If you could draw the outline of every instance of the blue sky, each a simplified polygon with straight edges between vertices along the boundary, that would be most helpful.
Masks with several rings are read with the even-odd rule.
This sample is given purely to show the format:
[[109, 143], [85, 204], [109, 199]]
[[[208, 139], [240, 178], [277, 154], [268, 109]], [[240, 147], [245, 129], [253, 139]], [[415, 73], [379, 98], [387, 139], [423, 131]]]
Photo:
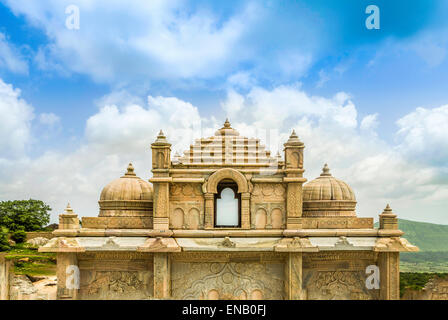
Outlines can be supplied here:
[[[179, 153], [198, 135], [197, 122], [204, 133], [215, 127], [227, 116], [245, 132], [263, 129], [277, 129], [282, 138], [294, 127], [309, 148], [306, 164], [309, 180], [317, 175], [324, 162], [333, 162], [335, 175], [345, 179], [354, 187], [359, 199], [358, 211], [361, 216], [377, 215], [388, 201], [406, 218], [447, 224], [446, 210], [448, 191], [448, 133], [445, 123], [448, 119], [448, 24], [446, 20], [448, 5], [445, 1], [349, 1], [129, 1], [81, 1], [47, 0], [38, 2], [2, 0], [0, 4], [0, 77], [3, 85], [2, 112], [13, 110], [3, 121], [0, 161], [0, 199], [38, 197], [50, 203], [55, 210], [53, 219], [67, 201], [83, 215], [96, 215], [96, 199], [103, 184], [120, 175], [125, 162], [133, 161], [141, 165], [141, 177], [149, 178], [148, 146], [159, 127], [166, 127]], [[372, 3], [380, 8], [380, 30], [367, 30], [365, 8]], [[66, 28], [66, 7], [73, 4], [79, 8], [80, 24], [78, 31]], [[175, 128], [186, 130], [185, 137], [176, 138]], [[61, 175], [68, 180], [64, 183], [58, 180]], [[368, 183], [369, 177], [379, 182]]]

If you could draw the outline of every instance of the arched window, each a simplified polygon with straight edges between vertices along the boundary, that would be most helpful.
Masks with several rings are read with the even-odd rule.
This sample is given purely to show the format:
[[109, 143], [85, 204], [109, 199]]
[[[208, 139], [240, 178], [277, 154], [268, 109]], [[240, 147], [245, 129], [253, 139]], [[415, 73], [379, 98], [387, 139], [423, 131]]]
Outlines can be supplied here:
[[215, 227], [240, 227], [240, 223], [241, 199], [241, 194], [238, 193], [238, 187], [236, 183], [232, 181], [227, 182], [225, 181], [219, 183], [217, 187], [218, 192], [215, 196]]

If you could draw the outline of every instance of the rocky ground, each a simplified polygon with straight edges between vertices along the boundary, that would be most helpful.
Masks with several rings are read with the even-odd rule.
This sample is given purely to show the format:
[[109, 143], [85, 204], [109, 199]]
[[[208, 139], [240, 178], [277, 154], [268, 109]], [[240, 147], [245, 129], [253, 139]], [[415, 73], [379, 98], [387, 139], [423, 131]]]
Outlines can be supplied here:
[[10, 291], [10, 300], [56, 300], [56, 287], [57, 281], [56, 276], [47, 276], [31, 277], [24, 275], [13, 275], [11, 280]]

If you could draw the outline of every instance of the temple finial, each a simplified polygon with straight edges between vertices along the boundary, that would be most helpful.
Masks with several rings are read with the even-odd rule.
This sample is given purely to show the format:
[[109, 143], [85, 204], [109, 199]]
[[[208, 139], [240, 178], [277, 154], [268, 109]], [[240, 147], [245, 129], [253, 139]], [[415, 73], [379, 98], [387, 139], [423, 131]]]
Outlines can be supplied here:
[[66, 207], [65, 210], [65, 214], [73, 214], [73, 209], [71, 207], [69, 202], [68, 202]]
[[127, 172], [124, 174], [127, 176], [135, 176], [133, 164], [132, 166], [132, 163], [129, 163], [127, 167]]
[[384, 208], [383, 214], [393, 214], [392, 210], [389, 204], [387, 204], [385, 210]]
[[237, 136], [239, 135], [238, 131], [237, 131], [231, 127], [231, 125], [227, 117], [226, 119], [223, 126], [223, 127], [215, 132], [215, 136]]
[[293, 129], [291, 135], [290, 134], [288, 141], [287, 139], [287, 144], [290, 145], [303, 145], [295, 131], [295, 129]]
[[295, 131], [295, 129], [293, 129], [290, 137], [296, 138], [297, 137], [298, 137]]
[[159, 143], [168, 144], [168, 142], [164, 133], [162, 130], [160, 130], [155, 142], [155, 143]]
[[330, 169], [331, 168], [329, 168], [327, 163], [325, 163], [324, 168], [323, 166], [322, 172], [320, 176], [331, 176]]

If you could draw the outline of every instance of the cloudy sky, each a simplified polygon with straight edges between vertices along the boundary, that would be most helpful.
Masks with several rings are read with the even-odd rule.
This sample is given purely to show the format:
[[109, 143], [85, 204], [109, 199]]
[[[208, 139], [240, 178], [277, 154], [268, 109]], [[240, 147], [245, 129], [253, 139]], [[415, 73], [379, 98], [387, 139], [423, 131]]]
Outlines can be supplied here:
[[[334, 176], [346, 180], [354, 189], [358, 200], [357, 215], [377, 217], [388, 202], [400, 218], [448, 224], [448, 3], [442, 0], [296, 1], [197, 1], [39, 0], [0, 0], [0, 200], [36, 198], [45, 201], [53, 208], [51, 221], [55, 222], [68, 201], [80, 216], [94, 216], [98, 214], [97, 202], [102, 186], [122, 175], [128, 162], [132, 161], [139, 177], [150, 179], [150, 144], [160, 129], [164, 130], [175, 151], [182, 153], [195, 138], [211, 135], [228, 116], [233, 126], [246, 136], [259, 136], [274, 153], [294, 128], [305, 145], [305, 175], [309, 180], [318, 176], [324, 163], [328, 163]], [[380, 10], [380, 30], [370, 30], [365, 27], [366, 6], [376, 4]], [[73, 5], [79, 9], [79, 29], [73, 15]]]

